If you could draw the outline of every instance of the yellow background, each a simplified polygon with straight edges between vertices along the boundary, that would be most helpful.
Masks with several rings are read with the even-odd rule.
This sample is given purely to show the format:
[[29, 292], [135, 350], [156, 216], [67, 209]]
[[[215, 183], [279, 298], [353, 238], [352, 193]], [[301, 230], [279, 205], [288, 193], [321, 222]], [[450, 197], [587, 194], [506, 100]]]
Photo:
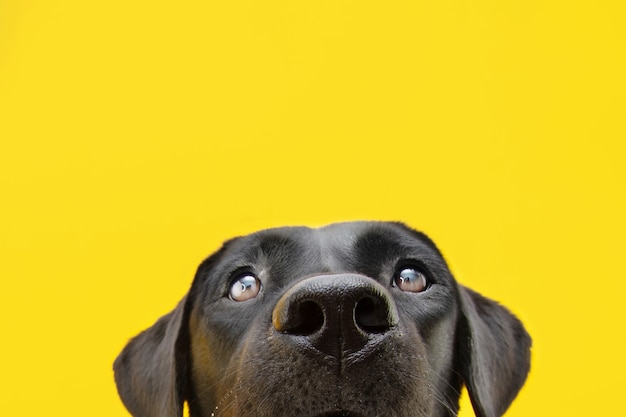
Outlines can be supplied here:
[[[444, 251], [459, 281], [509, 306], [524, 321], [534, 339], [533, 373], [507, 416], [583, 416], [620, 414], [624, 372], [625, 207], [625, 15], [622, 1], [481, 0], [403, 1], [158, 1], [0, 0], [0, 415], [127, 416], [113, 386], [111, 363], [127, 339], [173, 308], [189, 287], [196, 265], [228, 237], [271, 226], [290, 224], [319, 225], [335, 221], [361, 219], [399, 219], [430, 234]], [[473, 416], [464, 399], [462, 416]]]

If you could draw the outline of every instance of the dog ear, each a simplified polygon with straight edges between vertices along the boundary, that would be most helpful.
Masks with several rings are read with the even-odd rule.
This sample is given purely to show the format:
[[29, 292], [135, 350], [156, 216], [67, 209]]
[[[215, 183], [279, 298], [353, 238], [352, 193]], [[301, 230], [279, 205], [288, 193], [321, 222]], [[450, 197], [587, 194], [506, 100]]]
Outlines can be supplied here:
[[181, 417], [185, 396], [187, 357], [187, 350], [183, 344], [188, 343], [187, 320], [187, 297], [185, 297], [172, 312], [162, 317], [152, 326], [131, 340], [116, 359], [114, 365], [115, 379], [120, 397], [131, 414], [136, 417]]
[[463, 286], [459, 286], [461, 306], [461, 313], [457, 336], [457, 350], [458, 369], [466, 385], [476, 417], [498, 417], [503, 415], [523, 385], [530, 367], [530, 355], [531, 339], [519, 320], [504, 307]]

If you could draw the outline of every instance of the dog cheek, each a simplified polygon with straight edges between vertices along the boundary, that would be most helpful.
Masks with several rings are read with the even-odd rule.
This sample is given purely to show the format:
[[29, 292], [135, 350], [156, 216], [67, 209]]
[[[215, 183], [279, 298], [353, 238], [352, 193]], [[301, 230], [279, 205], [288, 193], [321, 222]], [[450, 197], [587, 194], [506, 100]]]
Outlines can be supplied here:
[[428, 361], [433, 371], [439, 375], [446, 375], [452, 366], [453, 348], [455, 342], [456, 317], [456, 313], [449, 315], [432, 325], [428, 330], [424, 337], [428, 352]]
[[[403, 303], [399, 304], [401, 323], [404, 335], [403, 340], [411, 340], [419, 346], [420, 360], [412, 360], [410, 365], [414, 370], [412, 375], [428, 382], [428, 397], [435, 400], [431, 405], [432, 411], [422, 415], [447, 415], [447, 410], [458, 410], [458, 393], [460, 389], [460, 382], [454, 371], [456, 328], [459, 311], [455, 304], [447, 303], [440, 303], [440, 308], [426, 310], [417, 303]], [[426, 375], [422, 372], [425, 368], [428, 371]]]
[[192, 391], [197, 387], [203, 387], [202, 390], [190, 393], [191, 400], [198, 405], [204, 410], [209, 410], [213, 409], [218, 401], [224, 394], [219, 390], [224, 387], [233, 383], [225, 380], [228, 359], [220, 351], [220, 343], [225, 343], [206, 327], [206, 323], [196, 311], [193, 311], [190, 316], [190, 338]]

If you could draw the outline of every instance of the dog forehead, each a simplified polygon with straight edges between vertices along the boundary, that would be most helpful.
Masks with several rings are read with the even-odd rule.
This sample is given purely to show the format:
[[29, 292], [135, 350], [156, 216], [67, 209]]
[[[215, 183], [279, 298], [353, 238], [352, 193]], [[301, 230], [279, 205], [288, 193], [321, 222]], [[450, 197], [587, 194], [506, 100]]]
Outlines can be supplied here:
[[449, 273], [445, 260], [432, 241], [425, 235], [412, 229], [401, 223], [385, 222], [347, 222], [332, 224], [318, 228], [298, 226], [281, 227], [263, 230], [229, 240], [217, 251], [204, 260], [198, 267], [192, 288], [197, 289], [200, 284], [207, 283], [207, 290], [223, 291], [221, 277], [233, 278], [238, 274], [245, 272], [252, 272], [262, 277], [271, 277], [272, 282], [282, 285], [288, 281], [318, 274], [358, 273], [377, 279], [383, 279], [402, 261], [416, 261], [430, 268], [432, 272], [445, 280], [453, 280]]
[[252, 258], [282, 258], [286, 256], [301, 255], [327, 263], [344, 262], [346, 258], [374, 256], [378, 258], [389, 256], [393, 257], [407, 250], [417, 248], [438, 254], [438, 250], [428, 237], [419, 232], [413, 230], [401, 223], [383, 222], [363, 222], [354, 222], [335, 223], [318, 228], [300, 227], [282, 227], [263, 230], [238, 239], [237, 246], [248, 253]]

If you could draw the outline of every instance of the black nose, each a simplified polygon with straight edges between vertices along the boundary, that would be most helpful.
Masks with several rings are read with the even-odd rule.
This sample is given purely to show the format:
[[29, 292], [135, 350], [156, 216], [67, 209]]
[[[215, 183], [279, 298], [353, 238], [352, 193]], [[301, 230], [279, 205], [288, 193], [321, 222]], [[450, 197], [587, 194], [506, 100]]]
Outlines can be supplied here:
[[398, 313], [389, 292], [374, 280], [364, 276], [353, 274], [325, 275], [308, 278], [298, 283], [291, 288], [280, 298], [273, 311], [273, 326], [277, 331], [293, 336], [300, 341], [304, 340], [311, 344], [316, 350], [339, 359], [360, 351], [367, 345], [376, 344], [394, 327], [398, 324]]

